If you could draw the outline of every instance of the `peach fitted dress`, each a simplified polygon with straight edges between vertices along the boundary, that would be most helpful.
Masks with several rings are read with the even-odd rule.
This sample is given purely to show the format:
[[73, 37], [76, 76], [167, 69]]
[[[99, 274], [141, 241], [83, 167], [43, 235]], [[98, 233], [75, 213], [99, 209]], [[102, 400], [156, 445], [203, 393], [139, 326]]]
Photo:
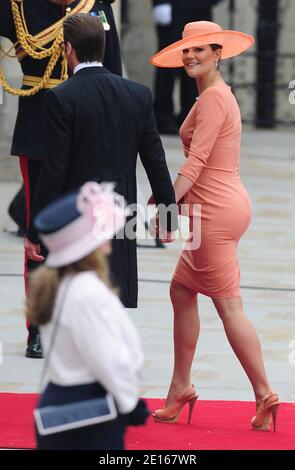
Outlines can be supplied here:
[[[191, 232], [194, 238], [200, 237], [200, 246], [196, 248], [184, 249], [181, 254], [174, 275], [175, 280], [198, 293], [217, 298], [231, 298], [240, 296], [240, 274], [237, 256], [237, 246], [241, 237], [246, 230], [251, 220], [251, 203], [247, 193], [240, 179], [239, 168], [239, 162], [241, 131], [241, 119], [238, 104], [229, 86], [222, 83], [208, 88], [201, 94], [189, 113], [180, 130], [180, 134], [183, 144], [186, 160], [178, 173], [193, 181], [193, 185], [185, 196], [184, 201], [189, 207]], [[199, 215], [193, 216], [193, 204], [197, 204], [200, 209]]]

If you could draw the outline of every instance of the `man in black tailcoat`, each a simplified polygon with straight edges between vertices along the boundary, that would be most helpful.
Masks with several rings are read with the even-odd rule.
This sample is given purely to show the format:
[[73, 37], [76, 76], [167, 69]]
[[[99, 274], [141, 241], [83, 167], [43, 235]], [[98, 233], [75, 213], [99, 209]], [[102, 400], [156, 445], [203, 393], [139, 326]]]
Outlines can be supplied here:
[[[88, 180], [116, 182], [116, 192], [122, 194], [129, 205], [136, 203], [136, 168], [138, 152], [148, 177], [156, 204], [174, 205], [165, 228], [169, 233], [177, 228], [177, 217], [174, 192], [167, 166], [164, 151], [156, 127], [153, 111], [151, 93], [147, 87], [110, 73], [102, 64], [104, 44], [104, 31], [100, 19], [78, 13], [66, 19], [64, 25], [65, 52], [73, 76], [64, 83], [47, 92], [46, 98], [44, 127], [45, 135], [45, 150], [40, 177], [32, 208], [32, 218], [46, 205], [64, 193], [79, 187]], [[136, 307], [138, 290], [136, 246], [136, 237], [126, 237], [114, 240], [111, 261], [111, 269], [116, 283], [119, 287], [121, 299], [126, 307]], [[38, 237], [31, 222], [26, 244], [27, 256], [38, 261], [39, 243]]]
[[[31, 91], [42, 79], [51, 56], [39, 60], [36, 56], [45, 48], [50, 48], [62, 26], [62, 22], [65, 15], [75, 11], [83, 12], [98, 16], [104, 21], [106, 32], [106, 49], [104, 59], [105, 66], [114, 73], [121, 75], [122, 71], [119, 41], [111, 5], [114, 0], [0, 0], [0, 36], [10, 39], [15, 45], [16, 55], [19, 61], [24, 76], [23, 80], [22, 91]], [[63, 68], [62, 54], [60, 49], [60, 55], [49, 79], [42, 88], [32, 95], [28, 96], [21, 96], [17, 90], [6, 90], [19, 97], [19, 108], [14, 131], [11, 154], [19, 157], [26, 195], [27, 223], [30, 219], [31, 203], [35, 196], [36, 184], [40, 172], [41, 162], [45, 152], [42, 128], [45, 95], [47, 90], [53, 88], [67, 78], [66, 72]], [[28, 324], [29, 335], [26, 356], [33, 358], [43, 357], [38, 329]], [[12, 218], [22, 226], [24, 214], [23, 199], [21, 192], [10, 207]], [[34, 44], [39, 46], [32, 52], [28, 51], [31, 43], [22, 48], [21, 41], [21, 28], [28, 31]], [[34, 260], [26, 259], [25, 266], [25, 280], [27, 289], [27, 273], [39, 265]], [[21, 21], [22, 27], [16, 28], [16, 11]], [[0, 76], [0, 86], [4, 84]]]

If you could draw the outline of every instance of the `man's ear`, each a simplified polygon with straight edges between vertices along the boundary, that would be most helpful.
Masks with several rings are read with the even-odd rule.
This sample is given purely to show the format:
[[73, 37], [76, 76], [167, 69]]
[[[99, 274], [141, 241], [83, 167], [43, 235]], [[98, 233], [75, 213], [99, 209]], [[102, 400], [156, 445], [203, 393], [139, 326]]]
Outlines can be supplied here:
[[70, 42], [66, 42], [65, 45], [65, 51], [67, 55], [70, 55], [73, 50], [73, 48]]

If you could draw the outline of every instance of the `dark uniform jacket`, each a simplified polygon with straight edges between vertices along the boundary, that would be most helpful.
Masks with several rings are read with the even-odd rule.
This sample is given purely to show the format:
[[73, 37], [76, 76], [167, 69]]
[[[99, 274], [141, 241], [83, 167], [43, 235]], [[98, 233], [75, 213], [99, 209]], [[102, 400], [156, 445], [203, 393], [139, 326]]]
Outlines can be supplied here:
[[[42, 124], [45, 90], [42, 90], [32, 97], [19, 97], [19, 108], [14, 133], [11, 152], [12, 155], [41, 159], [44, 153], [44, 149], [42, 133]], [[63, 11], [61, 5], [45, 0], [24, 0], [24, 11], [29, 33], [35, 35], [42, 31], [61, 19], [63, 15]], [[96, 0], [94, 5], [91, 11], [96, 13], [101, 10], [104, 10], [111, 28], [106, 34], [106, 49], [104, 61], [105, 66], [115, 73], [122, 74], [119, 42], [114, 21], [113, 13], [110, 5], [110, 1], [104, 1]], [[12, 13], [10, 0], [0, 0], [0, 35], [9, 39], [15, 44], [17, 38]], [[24, 57], [20, 63], [23, 74], [27, 75], [43, 77], [49, 59], [37, 60], [30, 57]], [[60, 61], [55, 68], [53, 73], [52, 78], [60, 78], [61, 72]], [[74, 8], [80, 1], [76, 0], [69, 7]]]
[[[163, 203], [167, 206], [175, 202], [175, 195], [166, 163], [164, 151], [157, 131], [152, 106], [152, 98], [149, 89], [144, 86], [110, 73], [105, 67], [85, 67], [64, 83], [47, 92], [45, 107], [45, 152], [38, 186], [32, 209], [32, 220], [37, 213], [50, 202], [65, 192], [79, 187], [88, 180], [105, 181], [113, 181], [117, 184], [116, 190], [123, 195], [129, 204], [136, 203], [136, 161], [139, 153], [151, 185], [157, 204]], [[137, 307], [137, 273], [136, 240], [114, 240], [111, 268], [120, 287], [122, 300], [126, 307]], [[32, 242], [39, 243], [32, 225], [27, 236]], [[175, 212], [167, 229], [177, 229], [177, 218]]]

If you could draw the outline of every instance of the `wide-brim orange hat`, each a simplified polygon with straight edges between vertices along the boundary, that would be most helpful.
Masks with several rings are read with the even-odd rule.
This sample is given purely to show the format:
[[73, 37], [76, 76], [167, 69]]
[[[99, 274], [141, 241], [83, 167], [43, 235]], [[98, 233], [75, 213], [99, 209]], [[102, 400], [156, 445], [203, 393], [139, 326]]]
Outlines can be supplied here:
[[183, 66], [182, 55], [183, 49], [187, 48], [196, 47], [208, 44], [218, 44], [222, 46], [221, 59], [224, 59], [236, 56], [250, 48], [255, 43], [254, 38], [250, 35], [239, 31], [229, 30], [223, 30], [218, 24], [208, 21], [197, 21], [186, 24], [182, 34], [182, 39], [173, 43], [160, 51], [151, 58], [150, 61], [154, 66], [161, 67], [174, 68]]

